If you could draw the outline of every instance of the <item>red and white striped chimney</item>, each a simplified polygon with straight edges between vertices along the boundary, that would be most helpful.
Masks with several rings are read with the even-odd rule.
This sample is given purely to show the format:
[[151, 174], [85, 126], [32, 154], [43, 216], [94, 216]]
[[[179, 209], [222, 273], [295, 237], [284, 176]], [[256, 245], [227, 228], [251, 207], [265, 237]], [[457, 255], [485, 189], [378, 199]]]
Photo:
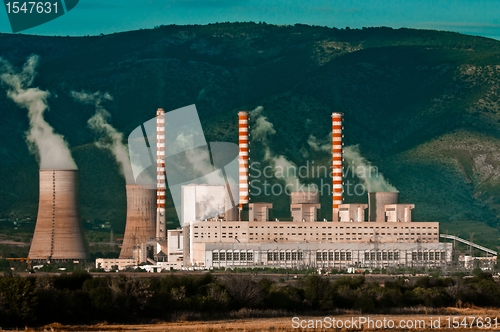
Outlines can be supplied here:
[[342, 141], [343, 137], [342, 133], [343, 127], [343, 113], [332, 113], [332, 206], [333, 210], [332, 221], [339, 221], [339, 204], [342, 204], [343, 200], [343, 190], [342, 173], [343, 169], [342, 165], [343, 145]]
[[159, 108], [156, 113], [156, 142], [157, 176], [157, 202], [156, 207], [157, 207], [156, 230], [156, 238], [160, 240], [167, 237], [166, 231], [166, 217], [165, 204], [166, 200], [165, 196], [166, 190], [165, 156], [165, 118], [163, 109]]
[[238, 113], [238, 132], [239, 154], [239, 201], [240, 221], [241, 219], [241, 212], [243, 205], [249, 203], [248, 176], [249, 178], [248, 154], [249, 150], [248, 117], [248, 112], [242, 111]]

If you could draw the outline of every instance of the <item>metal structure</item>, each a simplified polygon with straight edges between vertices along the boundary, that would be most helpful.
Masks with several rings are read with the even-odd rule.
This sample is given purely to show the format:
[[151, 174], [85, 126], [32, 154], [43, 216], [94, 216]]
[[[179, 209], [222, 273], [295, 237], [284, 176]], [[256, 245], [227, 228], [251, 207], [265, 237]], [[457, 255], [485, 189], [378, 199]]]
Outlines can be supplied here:
[[126, 185], [127, 203], [127, 214], [124, 238], [119, 257], [120, 259], [133, 258], [133, 250], [135, 246], [148, 241], [155, 237], [155, 194], [154, 190], [144, 188], [139, 185]]
[[40, 170], [39, 174], [40, 180], [40, 184], [39, 207], [35, 230], [28, 257], [32, 260], [84, 260], [88, 259], [88, 254], [83, 239], [78, 206], [77, 183], [78, 170]]
[[243, 204], [247, 204], [249, 202], [249, 198], [248, 179], [249, 175], [248, 164], [249, 156], [248, 158], [249, 150], [249, 135], [248, 116], [248, 112], [242, 111], [238, 113], [238, 134], [239, 156], [239, 220], [241, 220], [241, 212], [243, 208]]
[[493, 250], [487, 248], [466, 240], [453, 235], [444, 234], [440, 234], [441, 239], [442, 238], [459, 241], [460, 242], [483, 251], [487, 253], [492, 255], [497, 256], [497, 252]]
[[343, 189], [342, 174], [343, 166], [342, 168], [343, 154], [343, 136], [342, 132], [343, 128], [343, 113], [332, 113], [331, 118], [332, 116], [332, 221], [339, 221], [339, 206], [343, 201]]

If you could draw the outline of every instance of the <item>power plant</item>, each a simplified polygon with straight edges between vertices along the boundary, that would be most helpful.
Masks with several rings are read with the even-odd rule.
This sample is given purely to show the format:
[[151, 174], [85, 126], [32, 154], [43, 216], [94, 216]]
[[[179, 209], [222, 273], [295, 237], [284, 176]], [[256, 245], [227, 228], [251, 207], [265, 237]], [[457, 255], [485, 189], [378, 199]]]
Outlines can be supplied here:
[[89, 258], [86, 248], [84, 244], [80, 220], [77, 190], [77, 170], [39, 170], [40, 185], [39, 206], [35, 230], [28, 257], [32, 260], [56, 261], [67, 260], [85, 260]]
[[[331, 191], [326, 194], [331, 195], [332, 221], [321, 217], [320, 192], [312, 189], [290, 192], [290, 222], [271, 217], [273, 204], [269, 202], [249, 202], [249, 118], [247, 112], [238, 112], [239, 175], [238, 214], [228, 212], [233, 205], [227, 198], [226, 187], [222, 185], [196, 184], [183, 185], [181, 192], [182, 227], [170, 230], [166, 229], [166, 208], [165, 129], [165, 115], [163, 109], [158, 109], [156, 121], [156, 158], [157, 184], [156, 197], [146, 190], [127, 186], [127, 226], [120, 259], [96, 259], [96, 266], [107, 269], [116, 265], [121, 268], [147, 262], [156, 264], [153, 269], [205, 269], [217, 267], [253, 267], [266, 266], [290, 268], [353, 268], [357, 269], [399, 267], [445, 267], [452, 261], [453, 244], [439, 241], [441, 236], [438, 222], [417, 222], [412, 220], [413, 204], [399, 203], [399, 192], [368, 192], [367, 203], [343, 203], [343, 113], [331, 114]], [[496, 252], [489, 250], [490, 260], [496, 260]], [[152, 218], [155, 198], [156, 202], [156, 222]], [[215, 209], [220, 213], [206, 213]], [[248, 211], [247, 219], [241, 211]]]

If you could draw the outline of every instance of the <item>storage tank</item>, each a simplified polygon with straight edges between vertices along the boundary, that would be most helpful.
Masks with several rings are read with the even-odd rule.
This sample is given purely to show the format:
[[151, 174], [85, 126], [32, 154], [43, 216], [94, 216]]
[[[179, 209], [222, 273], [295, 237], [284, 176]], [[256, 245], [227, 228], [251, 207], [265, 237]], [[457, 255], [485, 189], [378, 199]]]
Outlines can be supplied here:
[[127, 207], [127, 213], [125, 230], [123, 243], [121, 249], [119, 258], [133, 258], [133, 250], [134, 246], [148, 241], [155, 238], [156, 197], [156, 193], [155, 190], [145, 188], [139, 185], [126, 185]]
[[399, 192], [368, 192], [369, 217], [369, 221], [374, 222], [385, 222], [385, 205], [394, 204], [398, 204]]
[[78, 206], [77, 185], [77, 170], [39, 170], [39, 176], [40, 184], [39, 207], [35, 230], [28, 257], [32, 260], [83, 260], [88, 259], [88, 254], [83, 239]]

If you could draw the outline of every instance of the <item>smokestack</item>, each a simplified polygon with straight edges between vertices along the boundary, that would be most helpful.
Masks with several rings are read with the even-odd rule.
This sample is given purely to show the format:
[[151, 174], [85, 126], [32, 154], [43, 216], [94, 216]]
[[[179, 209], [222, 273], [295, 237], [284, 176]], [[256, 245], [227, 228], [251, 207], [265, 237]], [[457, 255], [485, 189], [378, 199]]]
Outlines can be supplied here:
[[343, 191], [342, 174], [343, 166], [342, 168], [343, 145], [342, 141], [343, 137], [342, 133], [343, 127], [343, 113], [332, 113], [332, 183], [332, 207], [333, 211], [332, 217], [332, 221], [339, 221], [339, 204], [342, 204], [343, 200]]
[[156, 238], [159, 240], [163, 240], [167, 238], [166, 227], [166, 200], [165, 196], [166, 190], [165, 155], [165, 120], [164, 111], [162, 108], [158, 108], [156, 115], [156, 143], [157, 165], [157, 201], [156, 208], [157, 206], [156, 227]]
[[133, 258], [133, 250], [134, 246], [148, 241], [155, 238], [155, 194], [154, 190], [144, 188], [139, 185], [126, 185], [127, 203], [127, 211], [126, 226], [124, 236], [124, 240], [121, 249], [119, 258]]
[[77, 170], [40, 170], [39, 174], [40, 180], [40, 184], [39, 207], [35, 230], [28, 257], [32, 260], [84, 260], [88, 259], [88, 255], [83, 240], [78, 208], [77, 189]]
[[241, 220], [241, 213], [243, 205], [248, 203], [249, 201], [248, 178], [249, 174], [248, 167], [249, 139], [248, 128], [248, 112], [242, 111], [238, 113], [238, 132], [239, 154], [239, 220]]

